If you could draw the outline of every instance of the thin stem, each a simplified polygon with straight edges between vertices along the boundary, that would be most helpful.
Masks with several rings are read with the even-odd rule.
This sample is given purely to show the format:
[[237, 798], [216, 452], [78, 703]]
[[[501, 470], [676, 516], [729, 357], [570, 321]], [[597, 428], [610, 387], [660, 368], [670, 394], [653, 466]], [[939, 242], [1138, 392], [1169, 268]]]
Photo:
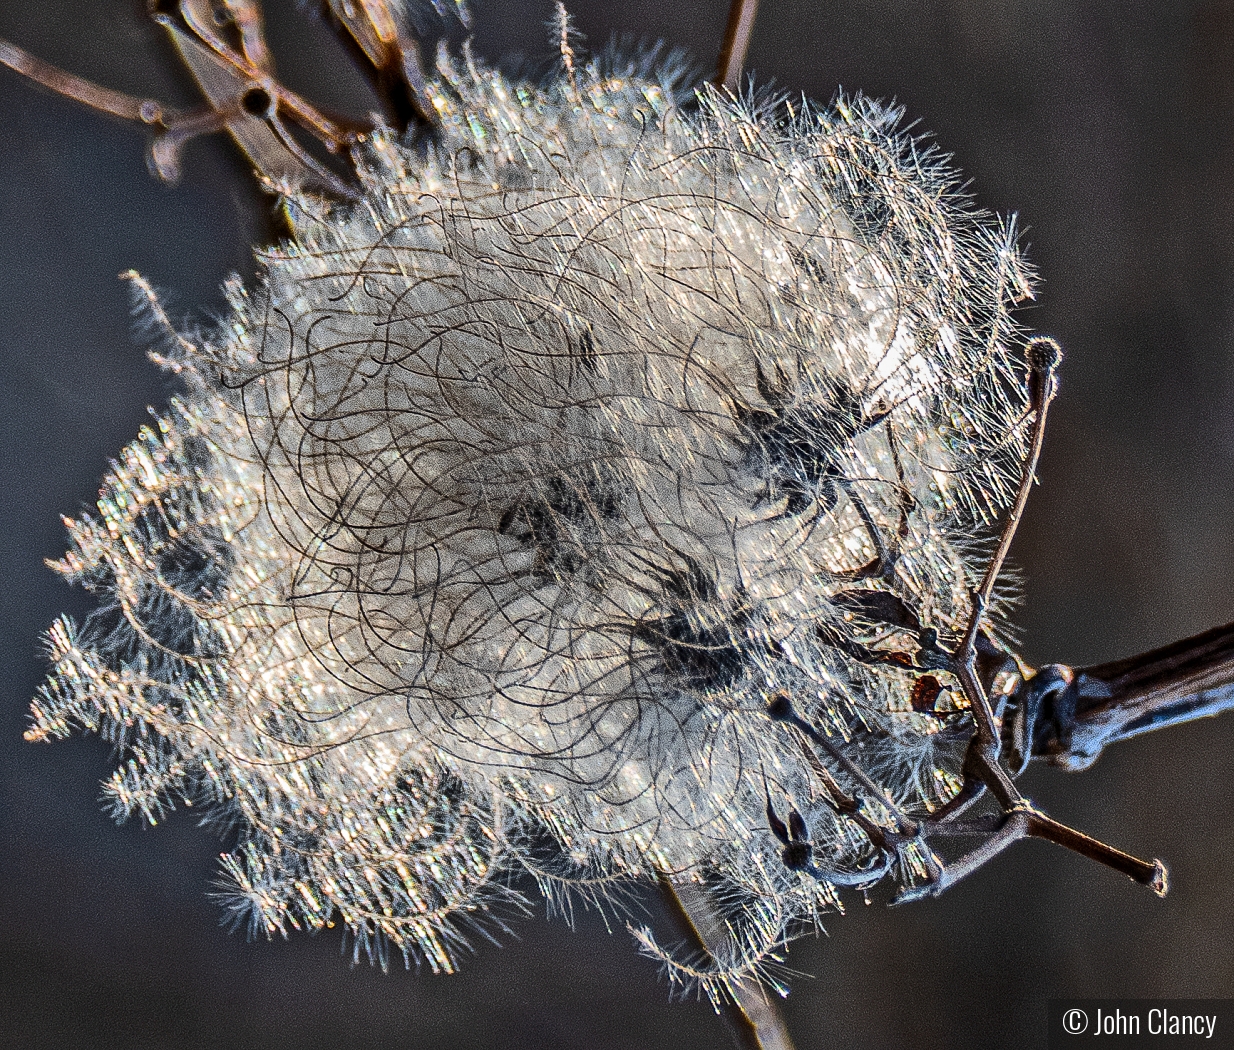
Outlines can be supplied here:
[[1168, 875], [1165, 865], [1160, 860], [1144, 861], [1104, 843], [1082, 832], [1064, 825], [1031, 806], [1021, 810], [1027, 822], [1026, 834], [1030, 837], [1040, 838], [1057, 844], [1123, 873], [1137, 883], [1148, 886], [1159, 896], [1164, 897], [1168, 890]]
[[1029, 452], [1021, 476], [1017, 494], [981, 583], [972, 596], [973, 608], [965, 637], [952, 662], [952, 669], [968, 698], [976, 729], [966, 762], [981, 778], [1006, 812], [1021, 803], [1023, 798], [999, 762], [1001, 739], [988, 698], [977, 672], [977, 641], [982, 629], [985, 612], [1021, 519], [1032, 487], [1044, 439], [1049, 406], [1057, 390], [1056, 371], [1062, 355], [1058, 343], [1042, 337], [1030, 340], [1027, 347], [1029, 370], [1029, 407], [1034, 416]]
[[[774, 1001], [754, 978], [731, 983], [732, 1000], [719, 1003], [717, 1008], [739, 1050], [794, 1050], [792, 1039]], [[714, 959], [713, 948], [704, 932], [716, 929], [719, 924], [713, 908], [703, 892], [690, 886], [675, 887], [666, 874], [661, 874], [657, 880], [658, 890], [677, 931], [694, 950]]]
[[830, 804], [836, 813], [853, 821], [863, 832], [872, 844], [883, 856], [883, 867], [874, 866], [867, 870], [851, 873], [843, 873], [811, 867], [808, 873], [837, 885], [852, 885], [859, 886], [871, 884], [889, 869], [892, 862], [900, 856], [899, 848], [902, 843], [915, 841], [921, 848], [922, 861], [931, 879], [937, 878], [942, 872], [941, 863], [925, 841], [920, 826], [897, 812], [881, 792], [875, 795], [887, 807], [896, 823], [896, 828], [889, 832], [862, 812], [860, 800], [844, 792], [818, 756], [810, 747], [806, 739], [799, 739], [800, 749], [818, 777], [829, 797]]
[[738, 90], [757, 13], [758, 0], [732, 0], [728, 21], [719, 56], [715, 78], [716, 85], [734, 93]]
[[[939, 878], [900, 894], [895, 901], [899, 904], [938, 895], [993, 859], [1014, 843], [1026, 838], [1038, 838], [1055, 843], [1124, 874], [1136, 882], [1150, 887], [1159, 896], [1165, 896], [1168, 890], [1168, 872], [1161, 860], [1143, 861], [1051, 818], [1027, 802], [1022, 802], [1006, 813], [998, 828], [973, 851], [947, 864]], [[967, 826], [957, 827], [958, 832], [981, 834], [984, 829], [975, 822]]]
[[1030, 371], [1029, 379], [1030, 410], [1035, 414], [1029, 452], [1023, 471], [1015, 500], [1001, 533], [995, 552], [987, 566], [985, 576], [976, 593], [987, 606], [1020, 521], [1032, 488], [1036, 481], [1035, 474], [1044, 440], [1049, 406], [1057, 391], [1056, 371], [1062, 357], [1061, 350], [1054, 340], [1042, 336], [1028, 341], [1027, 352]]
[[0, 63], [62, 96], [84, 104], [98, 111], [124, 119], [164, 127], [171, 115], [159, 102], [108, 89], [76, 76], [40, 59], [11, 43], [0, 38]]
[[[975, 728], [963, 764], [964, 784], [958, 795], [925, 824], [925, 834], [938, 833], [944, 821], [954, 819], [980, 795], [979, 783], [987, 787], [1004, 813], [1000, 824], [975, 850], [945, 865], [937, 875], [924, 885], [900, 895], [900, 902], [938, 894], [994, 858], [1015, 841], [1027, 837], [1044, 838], [1121, 872], [1164, 895], [1167, 887], [1166, 870], [1159, 860], [1143, 861], [1048, 817], [1022, 796], [1001, 760], [1002, 729], [997, 722], [977, 665], [985, 612], [1029, 497], [1044, 438], [1048, 409], [1056, 391], [1056, 370], [1062, 355], [1058, 345], [1048, 338], [1031, 339], [1027, 347], [1029, 407], [1034, 416], [1032, 435], [1017, 494], [981, 583], [972, 594], [972, 611], [962, 644], [946, 662], [968, 698]], [[1057, 673], [1041, 675], [1039, 688], [1029, 684], [1015, 703], [1020, 730], [1013, 733], [1013, 758], [1022, 766], [1025, 746], [1024, 720], [1036, 726], [1041, 709], [1073, 688], [1074, 675], [1065, 667]], [[967, 822], [955, 829], [965, 834], [977, 828], [976, 822]], [[1075, 712], [1074, 700], [1066, 702], [1061, 710]]]
[[435, 127], [437, 118], [429, 97], [426, 75], [419, 42], [400, 18], [395, 14], [387, 0], [368, 0], [364, 3], [355, 4], [341, 0], [321, 0], [320, 6], [328, 21], [378, 95], [386, 104], [397, 128], [405, 133], [414, 123], [426, 129]]
[[[856, 763], [823, 733], [818, 731], [795, 712], [786, 693], [779, 693], [767, 707], [768, 716], [776, 721], [783, 721], [797, 728], [803, 735], [833, 758], [871, 797], [878, 800], [895, 821], [897, 833], [906, 837], [915, 837], [919, 831], [917, 823], [904, 815], [878, 784]], [[847, 798], [828, 773], [825, 782], [833, 793], [838, 792], [841, 798]]]

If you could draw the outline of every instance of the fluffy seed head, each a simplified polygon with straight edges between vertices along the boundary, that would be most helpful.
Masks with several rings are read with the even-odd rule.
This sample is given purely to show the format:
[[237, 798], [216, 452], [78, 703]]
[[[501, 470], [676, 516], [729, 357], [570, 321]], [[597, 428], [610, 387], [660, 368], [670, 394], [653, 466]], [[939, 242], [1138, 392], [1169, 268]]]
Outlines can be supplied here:
[[[858, 824], [838, 811], [826, 777], [852, 789], [851, 771], [773, 712], [785, 703], [884, 788], [862, 806], [878, 822], [891, 804], [921, 813], [954, 791], [964, 706], [946, 673], [924, 676], [910, 658], [931, 630], [947, 645], [963, 630], [980, 561], [972, 538], [1003, 508], [1020, 470], [1027, 409], [1021, 340], [1007, 312], [1031, 287], [1010, 227], [968, 207], [943, 159], [896, 129], [898, 113], [857, 97], [826, 108], [682, 92], [647, 61], [579, 63], [539, 88], [442, 54], [432, 96], [443, 130], [426, 153], [377, 135], [364, 158], [362, 202], [344, 207], [290, 194], [294, 240], [262, 255], [257, 286], [229, 285], [232, 314], [209, 338], [175, 337], [160, 357], [188, 390], [121, 455], [92, 513], [68, 523], [73, 547], [57, 568], [100, 594], [101, 608], [79, 626], [62, 619], [47, 635], [55, 669], [35, 704], [32, 737], [61, 736], [76, 724], [108, 736], [124, 756], [107, 789], [117, 813], [156, 817], [180, 798], [212, 803], [241, 830], [226, 865], [240, 913], [266, 933], [341, 919], [371, 955], [388, 945], [449, 971], [466, 931], [527, 871], [551, 894], [646, 876], [701, 880], [722, 904], [730, 947], [707, 973], [681, 969], [709, 989], [766, 960], [793, 925], [839, 903], [835, 886], [859, 881], [875, 850]], [[907, 849], [892, 873], [903, 884], [920, 877], [920, 856]], [[136, 281], [145, 308], [161, 319], [158, 302]]]

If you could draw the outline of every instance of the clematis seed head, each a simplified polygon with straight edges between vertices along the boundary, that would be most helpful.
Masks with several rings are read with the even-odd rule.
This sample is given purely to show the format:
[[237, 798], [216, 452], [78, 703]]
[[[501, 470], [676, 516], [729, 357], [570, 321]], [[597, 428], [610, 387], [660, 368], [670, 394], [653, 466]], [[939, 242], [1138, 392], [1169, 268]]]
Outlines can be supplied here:
[[[971, 722], [954, 681], [925, 658], [962, 636], [981, 563], [979, 537], [1010, 500], [1021, 472], [1029, 411], [1025, 340], [1009, 313], [1032, 289], [1013, 227], [971, 207], [945, 157], [898, 129], [899, 112], [857, 96], [829, 106], [686, 90], [653, 58], [587, 60], [572, 50], [569, 70], [541, 85], [513, 81], [473, 59], [441, 52], [428, 95], [441, 126], [433, 143], [412, 149], [381, 133], [365, 147], [359, 202], [335, 205], [290, 189], [285, 202], [295, 237], [261, 254], [255, 284], [229, 283], [230, 315], [205, 336], [173, 334], [147, 284], [133, 276], [141, 306], [167, 333], [156, 359], [183, 379], [184, 393], [120, 455], [92, 511], [68, 523], [72, 547], [56, 568], [99, 595], [99, 610], [78, 624], [63, 618], [46, 635], [54, 669], [33, 706], [33, 739], [85, 728], [111, 739], [123, 758], [106, 791], [117, 814], [156, 818], [180, 801], [208, 805], [240, 830], [225, 866], [236, 916], [267, 935], [341, 920], [371, 957], [394, 950], [448, 972], [469, 932], [519, 903], [510, 878], [529, 872], [550, 897], [662, 876], [705, 884], [721, 904], [732, 950], [705, 974], [638, 935], [678, 975], [711, 991], [771, 960], [789, 930], [840, 904], [837, 888], [886, 876], [905, 886], [924, 877], [926, 858], [912, 845], [880, 868], [868, 824], [930, 809], [952, 795]], [[839, 806], [828, 782], [852, 787], [855, 767], [882, 789], [861, 799], [864, 823]], [[797, 722], [832, 745], [812, 749]]]

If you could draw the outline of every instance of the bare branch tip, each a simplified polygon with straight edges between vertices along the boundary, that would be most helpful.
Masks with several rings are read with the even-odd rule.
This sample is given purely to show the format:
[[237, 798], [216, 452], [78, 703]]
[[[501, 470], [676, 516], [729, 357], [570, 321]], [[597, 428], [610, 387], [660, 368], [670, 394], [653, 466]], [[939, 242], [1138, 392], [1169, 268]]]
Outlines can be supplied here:
[[1158, 897], [1165, 897], [1169, 891], [1169, 874], [1167, 866], [1160, 859], [1154, 858], [1153, 863], [1154, 870], [1149, 886]]

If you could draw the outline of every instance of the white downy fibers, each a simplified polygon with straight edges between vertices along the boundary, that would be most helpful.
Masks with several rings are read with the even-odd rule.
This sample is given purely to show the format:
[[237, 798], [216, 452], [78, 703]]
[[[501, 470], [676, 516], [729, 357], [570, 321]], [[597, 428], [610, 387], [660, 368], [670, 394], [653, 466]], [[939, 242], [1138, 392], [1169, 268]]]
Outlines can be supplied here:
[[[883, 875], [868, 835], [836, 806], [821, 767], [881, 822], [888, 803], [921, 814], [951, 795], [969, 719], [948, 675], [924, 676], [909, 657], [927, 630], [951, 646], [967, 624], [978, 537], [1015, 491], [1028, 427], [1022, 338], [1007, 312], [1031, 290], [1011, 227], [969, 207], [944, 160], [895, 128], [899, 114], [857, 97], [826, 108], [681, 91], [649, 61], [567, 62], [558, 78], [536, 87], [442, 53], [431, 93], [442, 126], [434, 145], [410, 150], [377, 134], [362, 159], [360, 202], [335, 206], [292, 191], [286, 201], [295, 239], [263, 254], [257, 287], [229, 286], [233, 314], [209, 337], [169, 337], [159, 359], [183, 378], [186, 392], [121, 455], [93, 512], [69, 523], [72, 548], [57, 568], [100, 595], [100, 609], [79, 625], [63, 619], [48, 634], [55, 670], [34, 705], [33, 739], [89, 728], [115, 742], [123, 762], [106, 789], [117, 813], [156, 817], [179, 800], [211, 805], [240, 830], [227, 864], [238, 911], [260, 931], [322, 926], [335, 915], [383, 962], [387, 945], [449, 971], [471, 923], [483, 923], [516, 874], [530, 871], [546, 891], [604, 896], [607, 883], [651, 877], [701, 881], [719, 904], [730, 942], [707, 973], [669, 960], [711, 992], [770, 959], [789, 930], [839, 903], [836, 889]], [[767, 710], [781, 696], [884, 789], [883, 799], [861, 794], [845, 766]], [[887, 874], [904, 885], [923, 878], [919, 847], [905, 848]], [[789, 819], [797, 863], [773, 831], [770, 810]], [[158, 301], [137, 281], [146, 309], [161, 319]]]

